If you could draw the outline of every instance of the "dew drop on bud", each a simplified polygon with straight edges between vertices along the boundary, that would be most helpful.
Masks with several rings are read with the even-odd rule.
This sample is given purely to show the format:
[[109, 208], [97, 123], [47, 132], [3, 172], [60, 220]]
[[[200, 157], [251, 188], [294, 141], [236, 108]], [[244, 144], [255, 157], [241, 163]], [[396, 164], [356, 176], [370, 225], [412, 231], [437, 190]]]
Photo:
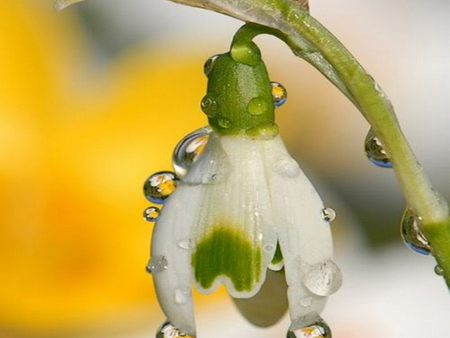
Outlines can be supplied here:
[[179, 183], [179, 179], [174, 172], [166, 171], [162, 171], [156, 173], [152, 175], [145, 181], [143, 190], [145, 196], [150, 202], [158, 204], [164, 204], [170, 195], [174, 192], [177, 187]]
[[333, 209], [329, 208], [325, 208], [321, 210], [321, 215], [324, 220], [328, 222], [332, 222], [336, 217], [336, 213]]
[[289, 330], [287, 334], [287, 338], [331, 338], [332, 336], [331, 330], [324, 320], [320, 319], [318, 321], [308, 326], [301, 328], [293, 330]]
[[221, 128], [226, 129], [230, 128], [232, 126], [232, 122], [228, 119], [224, 118], [219, 118], [218, 120], [218, 124]]
[[429, 255], [431, 252], [431, 247], [428, 241], [424, 236], [420, 230], [417, 223], [417, 216], [414, 215], [412, 211], [408, 208], [405, 212], [402, 219], [401, 226], [401, 235], [404, 242], [407, 247], [416, 252], [425, 255]]
[[160, 209], [156, 207], [149, 207], [145, 209], [143, 215], [145, 220], [149, 222], [156, 222], [158, 219], [160, 215]]
[[209, 117], [213, 117], [216, 109], [217, 104], [214, 98], [211, 94], [206, 94], [208, 95], [204, 96], [201, 102], [201, 108], [204, 113]]
[[272, 94], [273, 102], [274, 106], [278, 107], [283, 105], [287, 100], [287, 92], [284, 86], [277, 82], [271, 82], [272, 90]]
[[316, 295], [321, 296], [329, 296], [333, 294], [338, 291], [342, 284], [343, 278], [342, 273], [336, 264], [332, 260], [328, 260], [312, 265], [304, 265], [303, 269], [305, 273], [302, 281], [304, 286], [311, 292]]
[[172, 157], [173, 166], [176, 174], [180, 177], [184, 177], [203, 151], [205, 148], [209, 140], [209, 134], [211, 133], [211, 129], [209, 126], [198, 129], [184, 137], [177, 145], [174, 150]]
[[204, 75], [208, 77], [214, 67], [215, 63], [219, 57], [221, 55], [219, 54], [215, 55], [214, 55], [207, 60], [204, 65]]
[[180, 337], [187, 338], [195, 338], [187, 335], [181, 331], [177, 328], [173, 326], [170, 322], [166, 321], [158, 330], [156, 336], [156, 338], [182, 338]]
[[373, 129], [371, 128], [366, 136], [364, 148], [367, 157], [371, 162], [380, 167], [387, 168], [392, 168], [392, 163], [389, 159], [379, 139], [375, 135]]
[[270, 111], [273, 107], [271, 108], [270, 103], [263, 98], [261, 97], [256, 97], [252, 99], [251, 99], [249, 103], [248, 102], [247, 111], [248, 113], [254, 116], [258, 116], [266, 113]]

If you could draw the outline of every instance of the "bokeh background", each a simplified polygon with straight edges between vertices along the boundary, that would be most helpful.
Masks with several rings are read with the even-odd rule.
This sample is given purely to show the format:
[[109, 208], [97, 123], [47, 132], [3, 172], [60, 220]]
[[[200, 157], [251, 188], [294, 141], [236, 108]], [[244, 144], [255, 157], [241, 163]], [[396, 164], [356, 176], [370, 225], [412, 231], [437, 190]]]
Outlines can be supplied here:
[[[171, 150], [182, 136], [207, 123], [198, 106], [207, 86], [202, 71], [204, 61], [211, 55], [225, 51], [241, 22], [221, 15], [157, 0], [100, 0], [83, 3], [56, 14], [52, 9], [53, 0], [0, 0], [0, 338], [104, 337], [131, 338], [152, 337], [164, 318], [155, 299], [151, 278], [145, 273], [152, 225], [142, 220], [142, 210], [148, 206], [141, 189], [144, 179], [153, 172], [170, 168]], [[336, 338], [388, 338], [449, 337], [450, 296], [442, 280], [433, 273], [434, 260], [410, 252], [401, 242], [398, 227], [405, 204], [392, 170], [376, 168], [363, 156], [363, 141], [369, 126], [345, 98], [309, 65], [293, 56], [283, 44], [271, 37], [258, 38], [272, 78], [284, 84], [289, 94], [288, 102], [277, 111], [281, 132], [292, 153], [319, 188], [327, 204], [339, 213], [333, 227], [336, 240], [336, 260], [345, 274], [343, 289], [331, 298], [323, 315], [332, 327]], [[383, 87], [393, 102], [406, 134], [437, 188], [450, 199], [450, 94], [450, 2], [442, 0], [338, 0], [311, 0], [311, 12], [340, 38]], [[195, 295], [199, 337], [284, 337], [289, 319], [268, 330], [256, 329], [239, 317], [223, 290], [212, 296]]]

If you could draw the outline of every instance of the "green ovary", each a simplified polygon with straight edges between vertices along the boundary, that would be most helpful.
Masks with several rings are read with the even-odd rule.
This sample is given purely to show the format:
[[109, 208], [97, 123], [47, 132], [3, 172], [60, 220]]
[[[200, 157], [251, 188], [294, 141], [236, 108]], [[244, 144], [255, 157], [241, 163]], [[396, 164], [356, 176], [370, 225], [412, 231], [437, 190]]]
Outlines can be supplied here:
[[254, 284], [260, 280], [262, 265], [262, 254], [260, 245], [255, 245], [248, 237], [245, 233], [223, 224], [218, 224], [215, 228], [197, 243], [196, 250], [192, 255], [192, 265], [195, 271], [195, 278], [202, 288], [207, 289], [212, 286], [217, 277], [222, 276], [228, 277], [231, 281], [236, 291], [240, 292], [251, 291]]

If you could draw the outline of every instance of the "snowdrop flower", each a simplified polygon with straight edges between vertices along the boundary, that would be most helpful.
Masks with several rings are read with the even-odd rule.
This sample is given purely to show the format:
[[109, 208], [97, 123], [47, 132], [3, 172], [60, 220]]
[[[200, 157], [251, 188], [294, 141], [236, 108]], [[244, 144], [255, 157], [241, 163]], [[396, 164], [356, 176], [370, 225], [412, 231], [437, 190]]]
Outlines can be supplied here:
[[[329, 295], [337, 291], [342, 281], [341, 273], [333, 261], [333, 248], [329, 222], [334, 218], [332, 209], [325, 208], [318, 194], [297, 163], [289, 154], [274, 122], [274, 106], [286, 97], [280, 84], [270, 82], [265, 66], [258, 53], [247, 63], [246, 53], [228, 53], [212, 57], [205, 65], [205, 73], [208, 77], [208, 92], [202, 101], [202, 109], [208, 117], [211, 129], [198, 131], [184, 139], [175, 152], [176, 169], [182, 177], [176, 189], [167, 200], [154, 229], [149, 267], [152, 273], [159, 302], [169, 322], [163, 325], [157, 337], [167, 337], [168, 324], [173, 337], [196, 334], [191, 290], [192, 284], [202, 293], [212, 293], [223, 283], [243, 314], [256, 325], [267, 326], [277, 321], [285, 312], [287, 306], [271, 306], [270, 292], [265, 292], [264, 283], [274, 283], [286, 289], [292, 323], [288, 337], [331, 337], [329, 328], [319, 316]], [[196, 142], [204, 148], [200, 155], [188, 147]]]

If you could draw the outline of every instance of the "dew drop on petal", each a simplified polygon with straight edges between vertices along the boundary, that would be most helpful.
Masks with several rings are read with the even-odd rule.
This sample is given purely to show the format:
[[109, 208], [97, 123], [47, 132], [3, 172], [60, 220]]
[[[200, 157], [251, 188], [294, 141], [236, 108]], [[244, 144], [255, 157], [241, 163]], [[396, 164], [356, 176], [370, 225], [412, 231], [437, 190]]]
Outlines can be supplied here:
[[264, 246], [264, 251], [269, 252], [271, 252], [275, 250], [275, 246], [271, 245], [272, 244], [268, 244]]
[[152, 175], [145, 181], [144, 186], [144, 195], [150, 202], [158, 204], [164, 204], [169, 196], [174, 192], [177, 187], [179, 183], [179, 179], [174, 172], [166, 171], [161, 171], [163, 172], [158, 172]]
[[287, 100], [287, 92], [284, 86], [277, 82], [271, 82], [272, 90], [272, 94], [273, 102], [274, 106], [278, 107], [283, 105]]
[[160, 209], [156, 207], [149, 207], [145, 209], [143, 215], [145, 220], [149, 222], [156, 222], [158, 219], [160, 215]]
[[178, 242], [178, 246], [183, 249], [188, 250], [190, 249], [191, 245], [191, 240], [189, 239], [182, 239]]
[[332, 336], [331, 330], [324, 320], [321, 319], [316, 322], [308, 326], [294, 330], [290, 330], [287, 334], [287, 338], [331, 338]]
[[333, 209], [329, 208], [325, 208], [321, 210], [321, 215], [324, 220], [328, 222], [332, 222], [336, 217], [336, 213]]
[[211, 128], [208, 126], [196, 130], [185, 136], [177, 145], [174, 150], [172, 157], [173, 166], [176, 174], [180, 177], [185, 177], [188, 171], [192, 166], [204, 150], [209, 140], [209, 135], [211, 132]]
[[181, 304], [185, 304], [187, 302], [189, 295], [189, 290], [184, 290], [179, 289], [175, 290], [175, 303], [181, 305]]
[[380, 167], [387, 168], [391, 168], [392, 164], [387, 155], [380, 141], [376, 136], [372, 128], [371, 128], [366, 136], [364, 148], [367, 157], [371, 162]]
[[173, 326], [170, 322], [166, 321], [158, 330], [156, 336], [156, 338], [182, 338], [180, 337], [187, 338], [195, 338], [190, 336], [189, 336], [184, 333], [177, 328]]
[[438, 265], [436, 265], [434, 269], [435, 274], [439, 276], [444, 276], [444, 270]]
[[311, 305], [312, 303], [312, 299], [313, 301], [312, 297], [311, 297], [306, 296], [300, 299], [300, 305], [304, 307], [307, 307]]
[[305, 274], [302, 281], [305, 287], [311, 292], [316, 295], [323, 296], [328, 296], [335, 293], [341, 287], [343, 279], [341, 271], [333, 261], [329, 260], [323, 262], [312, 265], [305, 265], [303, 268]]
[[203, 72], [206, 76], [210, 76], [209, 75], [213, 69], [216, 62], [220, 55], [221, 54], [217, 54], [212, 56], [207, 60], [206, 60], [205, 64], [203, 67]]
[[409, 208], [405, 212], [402, 219], [401, 226], [401, 235], [404, 242], [407, 247], [416, 252], [425, 255], [429, 255], [431, 252], [431, 247], [428, 241], [424, 236], [420, 230], [417, 222], [417, 218]]
[[274, 161], [273, 166], [273, 170], [278, 174], [284, 177], [292, 178], [297, 177], [300, 173], [300, 168], [297, 162], [293, 159], [289, 157], [282, 157]]
[[168, 269], [168, 262], [166, 258], [163, 256], [155, 256], [150, 259], [147, 265], [146, 269], [149, 273], [153, 274], [161, 272]]

